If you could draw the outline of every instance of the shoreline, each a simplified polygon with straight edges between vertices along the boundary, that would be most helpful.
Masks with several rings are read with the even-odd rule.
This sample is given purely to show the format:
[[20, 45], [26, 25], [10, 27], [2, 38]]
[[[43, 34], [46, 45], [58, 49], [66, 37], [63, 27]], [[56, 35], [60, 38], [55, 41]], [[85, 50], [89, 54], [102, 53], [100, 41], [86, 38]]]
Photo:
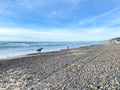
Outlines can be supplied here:
[[[22, 55], [12, 56], [10, 57], [0, 58], [0, 61], [3, 60], [18, 59], [19, 58], [30, 57], [32, 55], [38, 55], [42, 54], [51, 53], [63, 51], [66, 51], [68, 49], [66, 48], [67, 49], [64, 48], [59, 50], [53, 51], [44, 52], [38, 53], [40, 52], [36, 53], [38, 52], [34, 53], [30, 53]], [[73, 48], [69, 48], [69, 50], [82, 48], [87, 47], [93, 46], [96, 45], [94, 46], [99, 45], [104, 45], [105, 43], [101, 44], [96, 44], [92, 45], [84, 46]]]
[[120, 44], [102, 44], [98, 45], [93, 45], [85, 47], [76, 48], [67, 50], [64, 50], [53, 52], [39, 54], [35, 54], [29, 55], [25, 57], [16, 58], [8, 60], [1, 60], [0, 63], [0, 90], [45, 90], [43, 89], [50, 90], [78, 90], [87, 90], [85, 89], [92, 90], [97, 90], [108, 89], [113, 90], [116, 88], [119, 90], [120, 82], [120, 78], [119, 80], [120, 74], [119, 68], [120, 66], [120, 57], [119, 53], [120, 49]]

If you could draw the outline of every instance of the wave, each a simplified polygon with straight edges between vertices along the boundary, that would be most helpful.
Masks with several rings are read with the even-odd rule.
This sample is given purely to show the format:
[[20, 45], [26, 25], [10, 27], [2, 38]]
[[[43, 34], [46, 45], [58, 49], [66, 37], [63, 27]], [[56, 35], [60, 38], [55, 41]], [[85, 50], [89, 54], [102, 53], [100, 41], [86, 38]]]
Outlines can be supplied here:
[[95, 42], [91, 41], [93, 42], [0, 42], [0, 58], [3, 57], [1, 58], [9, 56], [23, 55], [26, 54], [35, 53], [38, 48], [43, 48], [42, 52], [57, 51], [62, 49], [66, 49], [67, 46], [69, 46], [69, 48], [75, 48], [83, 46], [87, 46], [96, 44], [100, 44], [102, 42]]

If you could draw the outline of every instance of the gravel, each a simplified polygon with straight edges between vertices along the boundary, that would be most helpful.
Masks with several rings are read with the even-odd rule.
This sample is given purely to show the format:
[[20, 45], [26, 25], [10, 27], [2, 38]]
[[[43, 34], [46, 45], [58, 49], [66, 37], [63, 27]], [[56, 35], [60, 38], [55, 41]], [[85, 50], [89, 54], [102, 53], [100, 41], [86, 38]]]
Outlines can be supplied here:
[[120, 90], [120, 44], [106, 44], [102, 45], [94, 45], [86, 47], [78, 48], [67, 50], [62, 50], [60, 51], [47, 53], [33, 54], [22, 57], [11, 59], [4, 60], [0, 60], [0, 90]]

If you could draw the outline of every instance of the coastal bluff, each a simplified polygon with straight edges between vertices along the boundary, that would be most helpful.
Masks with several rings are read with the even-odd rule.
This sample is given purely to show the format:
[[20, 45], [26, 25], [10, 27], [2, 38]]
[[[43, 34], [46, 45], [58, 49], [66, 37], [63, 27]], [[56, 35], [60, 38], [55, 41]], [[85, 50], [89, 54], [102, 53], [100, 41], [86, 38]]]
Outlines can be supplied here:
[[120, 90], [120, 44], [104, 44], [100, 45], [93, 45], [85, 47], [71, 49], [67, 50], [63, 50], [54, 52], [44, 53], [33, 54], [22, 57], [11, 59], [4, 60], [0, 60], [0, 90]]
[[116, 37], [118, 38], [113, 38], [109, 40], [104, 40], [104, 42], [108, 42], [114, 44], [120, 44], [120, 37]]

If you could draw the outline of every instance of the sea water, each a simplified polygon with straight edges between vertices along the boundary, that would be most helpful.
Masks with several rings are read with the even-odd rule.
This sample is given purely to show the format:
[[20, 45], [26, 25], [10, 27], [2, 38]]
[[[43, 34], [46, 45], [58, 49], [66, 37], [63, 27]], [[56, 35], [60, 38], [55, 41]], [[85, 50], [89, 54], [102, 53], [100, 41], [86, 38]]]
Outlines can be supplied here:
[[81, 41], [79, 42], [0, 42], [0, 59], [8, 58], [12, 58], [12, 57], [24, 55], [33, 53], [37, 53], [37, 52], [36, 50], [40, 48], [43, 48], [42, 52], [45, 52], [58, 51], [62, 49], [66, 49], [67, 47], [72, 48], [77, 48], [79, 47], [93, 45], [100, 44], [103, 42], [91, 41], [87, 42]]

